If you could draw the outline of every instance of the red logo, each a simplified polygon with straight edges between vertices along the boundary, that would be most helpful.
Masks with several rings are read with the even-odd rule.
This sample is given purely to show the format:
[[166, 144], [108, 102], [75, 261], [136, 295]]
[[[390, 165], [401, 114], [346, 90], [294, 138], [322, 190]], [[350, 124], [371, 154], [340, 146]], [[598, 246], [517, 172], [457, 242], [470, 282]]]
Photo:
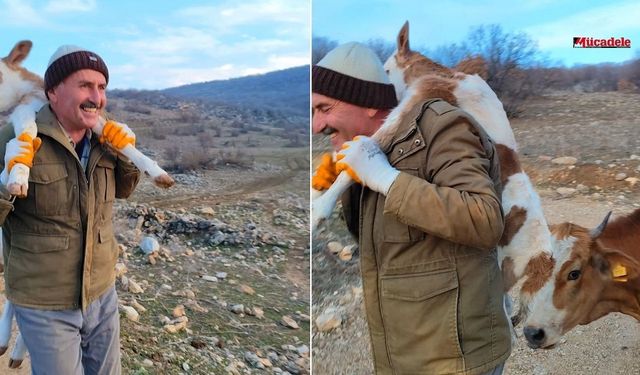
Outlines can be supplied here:
[[617, 38], [613, 37], [606, 39], [597, 38], [589, 37], [573, 37], [573, 48], [631, 48], [631, 40], [624, 37]]

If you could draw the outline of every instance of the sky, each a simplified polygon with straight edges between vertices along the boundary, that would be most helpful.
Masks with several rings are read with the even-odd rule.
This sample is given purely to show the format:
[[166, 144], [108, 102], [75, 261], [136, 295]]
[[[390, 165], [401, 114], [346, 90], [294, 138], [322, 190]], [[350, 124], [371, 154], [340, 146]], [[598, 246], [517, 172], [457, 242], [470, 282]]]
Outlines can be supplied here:
[[106, 61], [110, 74], [109, 89], [159, 89], [187, 84], [263, 73], [308, 64], [310, 60], [310, 0], [245, 0], [239, 1], [217, 0], [158, 0], [150, 1], [114, 0], [0, 0], [0, 56], [6, 56], [18, 41], [26, 39], [33, 41], [33, 49], [23, 64], [26, 68], [40, 75], [44, 74], [50, 57], [59, 46], [65, 44], [77, 45], [99, 54]]
[[[410, 42], [412, 46], [431, 49], [443, 45], [463, 42], [471, 27], [485, 24], [499, 24], [506, 32], [525, 32], [538, 43], [538, 47], [554, 65], [572, 66], [576, 64], [590, 64], [606, 62], [620, 62], [640, 57], [640, 1], [588, 1], [526, 0], [522, 1], [502, 0], [491, 1], [451, 0], [315, 0], [312, 9], [312, 36], [326, 37], [341, 43], [351, 41], [365, 41], [379, 38], [394, 43], [401, 27], [407, 19], [410, 24]], [[631, 49], [572, 49], [573, 36], [582, 36], [598, 38], [623, 37], [631, 40]]]

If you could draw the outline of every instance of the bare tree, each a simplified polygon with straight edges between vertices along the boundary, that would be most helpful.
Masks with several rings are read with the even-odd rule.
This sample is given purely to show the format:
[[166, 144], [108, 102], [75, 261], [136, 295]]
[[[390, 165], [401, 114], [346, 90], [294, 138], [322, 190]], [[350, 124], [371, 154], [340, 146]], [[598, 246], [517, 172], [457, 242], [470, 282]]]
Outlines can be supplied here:
[[380, 38], [374, 39], [369, 39], [365, 44], [375, 52], [378, 57], [381, 61], [383, 63], [395, 52], [396, 48], [395, 44]]
[[331, 40], [325, 37], [321, 37], [313, 36], [312, 41], [312, 64], [316, 64], [318, 62], [330, 51], [335, 48], [338, 44], [335, 40]]

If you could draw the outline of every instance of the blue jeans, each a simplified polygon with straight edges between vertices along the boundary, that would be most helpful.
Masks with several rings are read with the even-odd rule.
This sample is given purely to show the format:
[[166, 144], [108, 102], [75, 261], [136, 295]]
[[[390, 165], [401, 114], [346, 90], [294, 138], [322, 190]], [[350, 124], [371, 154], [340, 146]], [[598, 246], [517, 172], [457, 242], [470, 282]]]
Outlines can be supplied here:
[[114, 286], [89, 305], [85, 312], [80, 309], [54, 311], [15, 306], [15, 315], [21, 333], [30, 355], [33, 375], [95, 375], [121, 375], [121, 365], [119, 335], [120, 331], [117, 294]]

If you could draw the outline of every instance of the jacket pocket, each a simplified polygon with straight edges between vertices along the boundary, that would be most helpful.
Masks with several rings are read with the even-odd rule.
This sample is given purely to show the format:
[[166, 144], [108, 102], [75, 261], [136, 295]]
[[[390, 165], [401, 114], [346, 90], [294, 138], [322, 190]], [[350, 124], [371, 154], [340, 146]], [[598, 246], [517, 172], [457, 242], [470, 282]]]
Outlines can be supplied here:
[[30, 172], [29, 180], [32, 184], [33, 189], [29, 191], [34, 193], [35, 214], [43, 216], [56, 216], [64, 213], [65, 203], [68, 201], [71, 190], [67, 183], [68, 172], [64, 163], [54, 163], [48, 164], [44, 163], [34, 164]]
[[9, 243], [10, 251], [6, 266], [6, 279], [8, 287], [14, 295], [29, 296], [29, 298], [38, 298], [40, 302], [45, 303], [66, 294], [70, 281], [75, 281], [79, 264], [73, 262], [73, 254], [69, 254], [69, 236], [61, 234], [57, 235], [45, 235], [29, 233], [15, 233], [11, 234]]
[[103, 156], [98, 162], [97, 164], [95, 173], [97, 178], [96, 193], [98, 202], [113, 202], [115, 198], [115, 161]]
[[381, 307], [386, 339], [392, 366], [408, 373], [451, 373], [462, 369], [462, 352], [459, 340], [457, 321], [458, 309], [458, 281], [455, 269], [445, 269], [417, 274], [385, 276], [381, 278]]
[[12, 202], [11, 201], [6, 199], [0, 198], [0, 226], [2, 226], [7, 217], [14, 207]]

